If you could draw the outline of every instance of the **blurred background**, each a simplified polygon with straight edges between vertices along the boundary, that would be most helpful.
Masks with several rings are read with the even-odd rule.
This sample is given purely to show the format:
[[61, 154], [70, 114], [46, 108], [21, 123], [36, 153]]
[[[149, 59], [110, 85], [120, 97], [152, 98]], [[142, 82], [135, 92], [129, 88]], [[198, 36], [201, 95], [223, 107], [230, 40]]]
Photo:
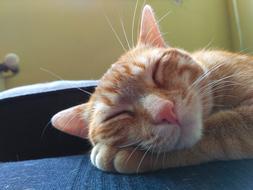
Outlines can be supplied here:
[[[132, 46], [132, 30], [134, 10], [137, 0], [24, 0], [0, 0], [0, 60], [2, 60], [7, 53], [13, 52], [19, 55], [20, 59], [20, 72], [17, 76], [4, 80], [0, 78], [0, 88], [1, 90], [23, 85], [62, 79], [67, 80], [99, 79], [106, 70], [124, 51], [111, 29], [109, 24], [106, 19], [107, 16], [118, 35], [124, 45], [127, 49], [127, 43], [125, 39], [120, 19], [123, 21], [128, 40]], [[253, 0], [248, 0], [146, 0], [146, 2], [154, 8], [157, 18], [164, 18], [160, 23], [161, 29], [167, 42], [171, 45], [176, 47], [180, 47], [190, 51], [194, 51], [205, 47], [210, 48], [217, 48], [232, 51], [251, 53], [253, 50]], [[136, 14], [133, 40], [136, 41], [140, 13], [144, 3], [144, 0], [139, 0]], [[44, 71], [47, 70], [54, 74]]]

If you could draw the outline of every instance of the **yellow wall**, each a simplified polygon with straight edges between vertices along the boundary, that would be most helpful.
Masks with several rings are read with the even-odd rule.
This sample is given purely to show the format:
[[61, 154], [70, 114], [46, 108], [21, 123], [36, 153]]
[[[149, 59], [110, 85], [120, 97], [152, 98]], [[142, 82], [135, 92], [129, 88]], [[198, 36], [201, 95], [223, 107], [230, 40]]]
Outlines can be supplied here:
[[[58, 79], [43, 71], [39, 68], [45, 68], [59, 75], [64, 79], [99, 79], [104, 72], [112, 62], [114, 62], [123, 51], [107, 23], [104, 14], [108, 15], [113, 25], [126, 45], [123, 34], [120, 27], [120, 17], [123, 19], [129, 39], [131, 38], [131, 28], [133, 11], [136, 0], [35, 0], [0, 0], [0, 58], [4, 57], [7, 52], [16, 52], [21, 57], [21, 71], [19, 75], [6, 81], [7, 88], [22, 85], [40, 82], [44, 82]], [[182, 47], [188, 50], [196, 50], [209, 44], [213, 47], [228, 49], [232, 49], [229, 21], [227, 10], [227, 2], [224, 0], [183, 0], [181, 5], [177, 5], [173, 0], [147, 0], [153, 7], [159, 18], [169, 10], [172, 12], [161, 22], [161, 28], [163, 32], [167, 32], [166, 39], [171, 45]], [[140, 7], [144, 1], [139, 0], [138, 17], [140, 13]], [[137, 30], [135, 26], [135, 36]]]
[[233, 42], [233, 49], [236, 51], [240, 51], [253, 54], [252, 53], [253, 49], [253, 1], [251, 0], [228, 0], [229, 14], [230, 12], [231, 18], [231, 25]]

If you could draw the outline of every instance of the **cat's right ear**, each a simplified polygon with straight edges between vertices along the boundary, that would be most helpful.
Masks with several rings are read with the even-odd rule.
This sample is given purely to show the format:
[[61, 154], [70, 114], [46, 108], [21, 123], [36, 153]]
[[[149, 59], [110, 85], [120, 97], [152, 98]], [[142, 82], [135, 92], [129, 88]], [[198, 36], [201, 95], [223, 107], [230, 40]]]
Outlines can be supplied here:
[[156, 21], [154, 13], [150, 5], [145, 5], [142, 11], [141, 22], [140, 34], [139, 35], [137, 46], [144, 45], [150, 45], [154, 47], [166, 47], [166, 44], [161, 34], [157, 21]]
[[59, 130], [69, 134], [83, 138], [87, 138], [88, 134], [88, 124], [84, 117], [84, 112], [86, 105], [87, 104], [80, 104], [82, 105], [75, 106], [65, 110], [59, 112], [52, 117], [51, 122], [53, 126]]

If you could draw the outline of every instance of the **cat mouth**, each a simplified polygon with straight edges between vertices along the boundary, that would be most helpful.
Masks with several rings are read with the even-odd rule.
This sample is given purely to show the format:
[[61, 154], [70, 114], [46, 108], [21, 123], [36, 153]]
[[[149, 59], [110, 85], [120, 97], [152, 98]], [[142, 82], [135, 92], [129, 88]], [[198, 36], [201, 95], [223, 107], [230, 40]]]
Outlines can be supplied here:
[[181, 134], [180, 124], [172, 124], [167, 122], [164, 122], [164, 123], [154, 127], [158, 128], [157, 129], [155, 133], [156, 134], [156, 138], [154, 139], [152, 143], [154, 148], [158, 150], [154, 151], [155, 152], [166, 152], [171, 151], [175, 149], [177, 144], [180, 139], [180, 132]]
[[197, 122], [182, 124], [182, 122], [179, 122], [176, 124], [171, 125], [170, 123], [166, 122], [162, 125], [156, 126], [154, 126], [158, 128], [156, 134], [158, 138], [153, 142], [156, 149], [161, 152], [169, 152], [174, 150], [178, 150], [184, 148], [190, 147], [194, 145], [200, 138], [202, 132], [200, 124]]
[[201, 137], [202, 133], [202, 128], [200, 123], [196, 122], [197, 123], [191, 123], [186, 125], [182, 125], [180, 133], [180, 137], [178, 138], [178, 142], [176, 146], [176, 149], [179, 149], [188, 148], [192, 146], [198, 142]]

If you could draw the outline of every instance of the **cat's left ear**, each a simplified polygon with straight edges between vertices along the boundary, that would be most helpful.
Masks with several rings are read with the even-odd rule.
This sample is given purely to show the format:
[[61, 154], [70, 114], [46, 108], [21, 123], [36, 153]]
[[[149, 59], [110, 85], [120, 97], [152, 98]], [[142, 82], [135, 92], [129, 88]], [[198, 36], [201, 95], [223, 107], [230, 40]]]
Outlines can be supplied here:
[[53, 126], [61, 131], [62, 131], [71, 135], [77, 136], [83, 138], [87, 138], [88, 134], [88, 123], [84, 116], [84, 112], [86, 105], [87, 104], [80, 104], [82, 105], [75, 106], [65, 110], [59, 112], [52, 117], [51, 122]]
[[159, 27], [156, 21], [154, 13], [150, 5], [145, 5], [142, 12], [141, 23], [140, 33], [139, 36], [137, 46], [142, 45], [150, 45], [156, 47], [166, 47], [166, 45], [162, 36], [160, 32]]

